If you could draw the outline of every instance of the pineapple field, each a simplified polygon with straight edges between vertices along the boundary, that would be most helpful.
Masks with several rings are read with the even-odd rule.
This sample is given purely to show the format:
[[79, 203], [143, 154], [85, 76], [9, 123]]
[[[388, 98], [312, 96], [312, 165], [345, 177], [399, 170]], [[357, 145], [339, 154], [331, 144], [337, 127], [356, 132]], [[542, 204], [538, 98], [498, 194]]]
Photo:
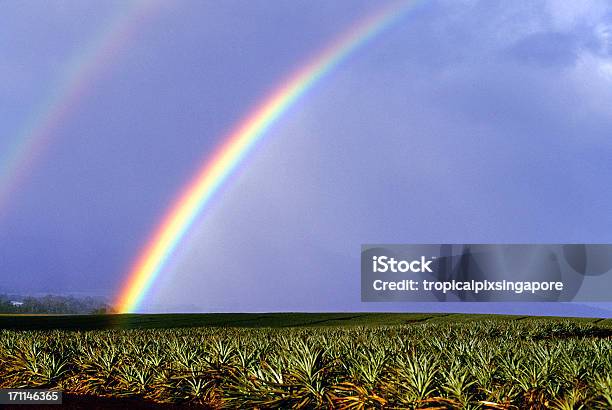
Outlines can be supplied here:
[[[307, 318], [268, 314], [268, 327], [251, 326], [247, 319], [234, 321], [232, 326], [211, 326], [164, 328], [143, 326], [136, 328], [22, 330], [5, 325], [0, 332], [0, 388], [58, 388], [74, 397], [129, 398], [148, 403], [164, 403], [205, 408], [339, 408], [343, 409], [398, 408], [543, 409], [612, 408], [612, 328], [608, 321], [571, 319], [474, 317], [467, 321], [464, 315], [352, 315]], [[287, 326], [284, 321], [294, 321], [294, 326]]]

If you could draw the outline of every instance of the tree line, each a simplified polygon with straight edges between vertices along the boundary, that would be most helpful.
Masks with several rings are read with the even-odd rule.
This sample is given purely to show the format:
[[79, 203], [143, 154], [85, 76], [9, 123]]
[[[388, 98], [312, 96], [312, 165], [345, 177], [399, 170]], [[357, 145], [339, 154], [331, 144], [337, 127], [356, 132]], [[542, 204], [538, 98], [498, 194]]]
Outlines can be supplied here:
[[114, 313], [112, 306], [99, 298], [49, 295], [40, 297], [7, 295], [0, 295], [0, 313], [4, 313], [25, 314], [29, 313], [36, 314], [101, 314]]

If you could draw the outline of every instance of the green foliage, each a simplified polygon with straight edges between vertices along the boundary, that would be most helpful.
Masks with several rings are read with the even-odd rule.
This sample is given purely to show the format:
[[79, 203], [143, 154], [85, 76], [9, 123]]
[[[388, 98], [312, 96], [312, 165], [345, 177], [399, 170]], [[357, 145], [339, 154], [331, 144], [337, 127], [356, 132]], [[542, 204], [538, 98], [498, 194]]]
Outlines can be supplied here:
[[294, 408], [298, 409], [341, 408], [349, 409], [382, 408], [546, 408], [567, 409], [612, 407], [612, 339], [596, 325], [571, 321], [541, 319], [518, 321], [441, 321], [389, 326], [256, 329], [240, 328], [200, 328], [75, 331], [61, 330], [33, 331], [0, 330], [0, 388], [29, 387], [61, 388], [67, 392], [119, 397], [140, 397], [158, 402], [203, 404], [213, 408]]
[[63, 296], [49, 295], [38, 297], [27, 296], [25, 297], [15, 295], [11, 296], [7, 295], [0, 295], [0, 313], [21, 314], [91, 314], [100, 315], [113, 313], [112, 307], [101, 299], [90, 297], [79, 298], [71, 296]]

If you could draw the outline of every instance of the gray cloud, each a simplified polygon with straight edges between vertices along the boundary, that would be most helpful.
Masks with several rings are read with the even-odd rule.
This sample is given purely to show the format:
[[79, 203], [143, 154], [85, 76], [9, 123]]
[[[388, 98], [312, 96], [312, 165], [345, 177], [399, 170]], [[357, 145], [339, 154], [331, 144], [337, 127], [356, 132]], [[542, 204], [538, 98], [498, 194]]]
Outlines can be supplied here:
[[[612, 122], [589, 111], [577, 115], [574, 106], [587, 98], [563, 67], [575, 65], [582, 51], [580, 35], [550, 31], [544, 10], [504, 3], [491, 6], [485, 2], [471, 5], [469, 10], [439, 2], [366, 48], [322, 83], [277, 126], [207, 215], [169, 271], [174, 272], [158, 283], [156, 300], [172, 301], [174, 292], [180, 291], [181, 298], [202, 307], [231, 310], [238, 305], [254, 310], [295, 309], [376, 309], [359, 303], [358, 274], [358, 252], [360, 243], [463, 241], [469, 242], [608, 241], [612, 220], [599, 205], [601, 198], [612, 199], [612, 192], [604, 185], [611, 172], [604, 159], [612, 148], [602, 137], [609, 132]], [[448, 12], [447, 6], [459, 12], [458, 16]]]

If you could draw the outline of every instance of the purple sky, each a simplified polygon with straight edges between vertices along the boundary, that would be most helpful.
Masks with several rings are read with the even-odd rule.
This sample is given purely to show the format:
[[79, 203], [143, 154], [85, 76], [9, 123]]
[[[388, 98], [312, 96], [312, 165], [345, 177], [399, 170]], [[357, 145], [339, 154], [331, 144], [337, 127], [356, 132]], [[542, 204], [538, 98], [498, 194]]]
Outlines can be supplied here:
[[[574, 305], [435, 305], [365, 304], [360, 302], [359, 255], [361, 243], [612, 242], [612, 111], [612, 5], [605, 1], [424, 1], [401, 21], [354, 54], [299, 102], [272, 130], [192, 230], [146, 300], [144, 310], [163, 311], [190, 310], [463, 310], [610, 315], [612, 305], [600, 305], [605, 311]], [[358, 19], [382, 6], [375, 1], [181, 1], [166, 7], [137, 30], [130, 43], [96, 81], [72, 115], [54, 132], [53, 141], [12, 196], [0, 221], [0, 292], [97, 294], [111, 297], [119, 288], [131, 262], [183, 185], [235, 122], [248, 112], [277, 82]], [[126, 11], [125, 1], [7, 1], [0, 2], [0, 162], [39, 106], [57, 86], [70, 63], [113, 15]]]

